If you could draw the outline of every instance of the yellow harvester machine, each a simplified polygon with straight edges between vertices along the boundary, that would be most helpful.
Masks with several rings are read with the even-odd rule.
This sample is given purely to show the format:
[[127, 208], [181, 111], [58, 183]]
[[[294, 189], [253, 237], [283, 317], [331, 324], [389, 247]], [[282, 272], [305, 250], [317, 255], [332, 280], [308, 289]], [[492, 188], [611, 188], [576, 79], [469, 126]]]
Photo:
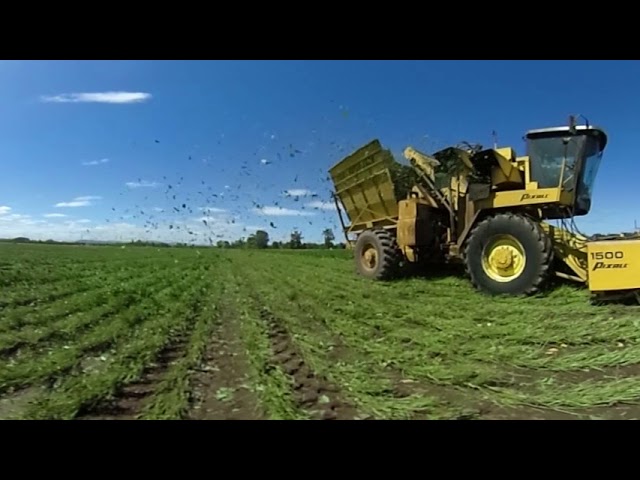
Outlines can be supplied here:
[[[568, 126], [529, 131], [526, 135], [527, 155], [518, 157], [511, 147], [488, 149], [450, 147], [428, 156], [408, 146], [403, 152], [411, 167], [403, 167], [375, 140], [359, 149], [331, 168], [330, 173], [335, 188], [334, 197], [348, 244], [353, 249], [358, 273], [365, 277], [382, 280], [394, 277], [404, 265], [433, 270], [440, 262], [462, 262], [471, 281], [479, 290], [492, 294], [535, 294], [552, 275], [584, 283], [597, 296], [639, 295], [640, 289], [640, 240], [615, 236], [609, 239], [590, 240], [577, 232], [573, 218], [590, 212], [593, 185], [607, 141], [607, 135], [602, 129], [587, 125], [577, 125], [571, 116]], [[550, 225], [549, 220], [557, 220], [560, 226]], [[342, 210], [346, 213], [350, 224], [345, 223]]]

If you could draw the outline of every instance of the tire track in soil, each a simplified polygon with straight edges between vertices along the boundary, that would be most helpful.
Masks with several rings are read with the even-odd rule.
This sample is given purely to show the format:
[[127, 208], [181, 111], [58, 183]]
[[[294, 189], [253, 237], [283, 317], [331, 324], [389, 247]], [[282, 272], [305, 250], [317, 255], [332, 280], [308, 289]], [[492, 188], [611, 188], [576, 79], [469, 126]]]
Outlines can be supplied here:
[[[388, 377], [392, 384], [392, 388], [390, 394], [395, 398], [404, 398], [414, 395], [419, 395], [431, 398], [438, 401], [441, 407], [460, 410], [460, 413], [454, 416], [447, 415], [446, 418], [452, 420], [464, 420], [475, 419], [490, 411], [492, 407], [489, 403], [476, 398], [464, 389], [449, 385], [443, 385], [436, 383], [416, 380], [405, 378], [399, 371], [394, 369], [389, 373]], [[422, 420], [430, 418], [429, 413], [414, 413], [410, 419], [413, 420]]]
[[[396, 377], [392, 394], [399, 398], [405, 397], [418, 392], [441, 398], [450, 406], [466, 405], [470, 414], [463, 414], [462, 419], [471, 418], [486, 420], [516, 419], [525, 420], [556, 420], [579, 419], [591, 416], [612, 419], [640, 418], [640, 405], [617, 403], [612, 405], [577, 408], [563, 408], [559, 409], [537, 405], [502, 406], [487, 399], [478, 399], [479, 392], [470, 388], [443, 385], [412, 381], [408, 382], [399, 375], [393, 375]], [[588, 381], [599, 381], [640, 376], [640, 364], [610, 367], [598, 369], [559, 372], [521, 368], [506, 373], [511, 375], [511, 381], [493, 382], [484, 385], [494, 387], [508, 387], [515, 390], [536, 393], [532, 389], [534, 382], [551, 377], [563, 385], [579, 384]]]
[[[610, 405], [601, 405], [590, 407], [556, 409], [542, 406], [525, 406], [503, 407], [496, 405], [491, 405], [488, 411], [480, 417], [483, 419], [527, 419], [536, 420], [581, 419], [593, 417], [612, 420], [631, 419], [640, 419], [640, 405], [623, 402], [618, 402]], [[599, 369], [568, 371], [557, 371], [533, 370], [521, 369], [526, 373], [520, 374], [530, 382], [538, 381], [546, 378], [553, 378], [561, 385], [579, 384], [585, 382], [596, 382], [640, 376], [640, 364], [629, 364], [629, 365], [606, 367]], [[531, 391], [531, 384], [524, 384], [520, 387], [520, 391]]]
[[172, 363], [183, 356], [188, 346], [190, 331], [186, 331], [178, 336], [160, 351], [154, 362], [145, 368], [140, 379], [122, 386], [118, 390], [113, 399], [107, 400], [93, 408], [82, 411], [76, 416], [76, 420], [134, 420], [141, 411], [149, 397], [153, 395], [158, 384], [163, 378]]
[[357, 409], [343, 398], [338, 387], [330, 382], [324, 377], [315, 373], [305, 361], [301, 353], [297, 348], [291, 336], [281, 321], [270, 310], [263, 306], [260, 310], [260, 317], [267, 327], [273, 356], [273, 365], [280, 368], [293, 380], [293, 398], [297, 406], [302, 410], [310, 414], [311, 419], [320, 420], [353, 420], [359, 416]]
[[192, 378], [193, 392], [192, 390], [193, 401], [191, 410], [187, 417], [191, 420], [260, 420], [265, 418], [258, 397], [249, 387], [249, 379], [250, 365], [239, 330], [238, 317], [230, 311], [228, 305], [223, 305], [220, 317], [211, 339], [205, 351], [200, 367], [196, 369]]
[[40, 385], [38, 386], [30, 386], [18, 390], [6, 392], [7, 394], [0, 396], [0, 420], [8, 420], [18, 416], [28, 405], [44, 392], [44, 387]]
[[[465, 406], [464, 412], [460, 414], [459, 419], [475, 418], [490, 410], [492, 406], [487, 402], [478, 400], [462, 389], [451, 386], [438, 384], [434, 382], [428, 382], [409, 379], [397, 368], [389, 367], [384, 376], [392, 384], [387, 393], [394, 398], [402, 399], [413, 395], [429, 396], [441, 401], [444, 406], [452, 407]], [[325, 335], [329, 336], [333, 345], [332, 349], [328, 354], [328, 359], [335, 363], [340, 362], [350, 362], [366, 358], [347, 345], [339, 335], [327, 325], [323, 318], [313, 315], [315, 328], [323, 330]], [[412, 419], [419, 420], [429, 416], [421, 413], [413, 415]], [[359, 418], [371, 418], [362, 416]]]
[[[406, 379], [397, 379], [394, 383], [392, 394], [395, 398], [401, 398], [416, 394], [432, 397], [442, 402], [442, 406], [460, 409], [460, 415], [453, 417], [446, 417], [451, 420], [558, 420], [578, 419], [580, 415], [587, 415], [587, 413], [561, 411], [541, 406], [516, 406], [512, 407], [502, 406], [487, 399], [479, 398], [480, 393], [470, 388], [415, 381], [406, 384]], [[428, 414], [419, 413], [413, 416], [411, 420], [422, 420], [428, 418]]]
[[[388, 367], [384, 377], [391, 382], [391, 387], [386, 393], [395, 398], [401, 399], [414, 395], [429, 397], [439, 401], [442, 407], [460, 410], [460, 414], [452, 417], [447, 415], [448, 419], [460, 420], [505, 419], [576, 419], [578, 415], [540, 407], [504, 407], [495, 403], [488, 399], [480, 398], [480, 392], [468, 387], [459, 387], [452, 385], [440, 384], [436, 382], [407, 378], [399, 368]], [[314, 316], [315, 328], [322, 328], [331, 338], [333, 348], [327, 357], [334, 362], [344, 361], [348, 362], [356, 360], [360, 355], [345, 344], [338, 334], [328, 327], [322, 319]], [[511, 372], [511, 379], [503, 382], [493, 382], [490, 386], [514, 386], [514, 382], [532, 379], [538, 373], [528, 369], [518, 369], [517, 372]], [[631, 406], [620, 406], [623, 415], [640, 415], [640, 407], [631, 412]], [[612, 409], [610, 407], [598, 407], [594, 409], [585, 410], [584, 415], [597, 415], [602, 414], [602, 408]], [[575, 382], [577, 375], [593, 378], [596, 372], [574, 372], [571, 376]], [[423, 420], [429, 418], [429, 413], [416, 413], [410, 419], [415, 420]]]
[[[436, 383], [407, 379], [403, 373], [397, 368], [389, 367], [383, 376], [391, 383], [391, 387], [386, 393], [395, 398], [401, 399], [413, 395], [421, 395], [431, 397], [441, 401], [444, 406], [455, 407], [462, 405], [467, 407], [464, 412], [460, 414], [460, 419], [464, 419], [476, 417], [488, 411], [492, 407], [486, 402], [481, 402], [473, 398], [466, 392], [453, 386], [441, 385]], [[328, 326], [323, 317], [312, 314], [313, 324], [308, 327], [319, 331], [330, 338], [333, 347], [326, 357], [333, 363], [344, 362], [349, 363], [359, 360], [367, 360], [366, 356], [355, 351], [343, 341], [339, 334]], [[421, 414], [414, 415], [413, 419], [424, 419], [429, 415]], [[371, 419], [372, 417], [361, 414], [359, 418], [364, 419]]]
[[[508, 407], [500, 405], [488, 398], [483, 398], [481, 387], [466, 386], [451, 384], [441, 384], [436, 381], [432, 382], [405, 378], [399, 370], [392, 370], [390, 376], [393, 386], [392, 395], [397, 398], [401, 398], [416, 394], [429, 396], [441, 401], [443, 406], [461, 410], [460, 415], [452, 418], [457, 420], [508, 419], [514, 418], [523, 419], [574, 419], [575, 415], [542, 407], [530, 407], [526, 406]], [[508, 387], [522, 390], [526, 389], [526, 384], [519, 382], [532, 380], [534, 372], [527, 369], [521, 369], [516, 372], [504, 372], [505, 378], [501, 380], [495, 380], [484, 383], [484, 387]], [[417, 414], [411, 418], [416, 420], [425, 419], [427, 415]]]

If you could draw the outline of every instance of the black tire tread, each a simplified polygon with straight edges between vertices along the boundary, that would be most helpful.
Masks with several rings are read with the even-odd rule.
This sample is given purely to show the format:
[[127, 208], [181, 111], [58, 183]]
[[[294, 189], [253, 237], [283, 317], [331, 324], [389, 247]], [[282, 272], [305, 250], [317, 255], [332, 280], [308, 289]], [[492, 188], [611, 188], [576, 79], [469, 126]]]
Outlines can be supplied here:
[[390, 280], [396, 277], [398, 273], [398, 269], [401, 258], [401, 253], [396, 244], [395, 236], [388, 230], [378, 228], [367, 231], [376, 236], [382, 248], [381, 250], [380, 260], [382, 264], [380, 269], [375, 277], [376, 280]]
[[471, 272], [467, 259], [469, 255], [469, 248], [474, 237], [483, 226], [500, 218], [504, 218], [509, 222], [517, 222], [527, 227], [535, 235], [538, 247], [542, 257], [537, 276], [523, 294], [529, 296], [534, 295], [540, 292], [552, 273], [552, 266], [554, 259], [554, 252], [552, 242], [550, 238], [544, 231], [538, 222], [531, 217], [510, 212], [508, 213], [500, 213], [488, 216], [479, 222], [472, 230], [465, 244], [464, 252], [465, 264], [465, 272], [475, 289], [480, 289]]

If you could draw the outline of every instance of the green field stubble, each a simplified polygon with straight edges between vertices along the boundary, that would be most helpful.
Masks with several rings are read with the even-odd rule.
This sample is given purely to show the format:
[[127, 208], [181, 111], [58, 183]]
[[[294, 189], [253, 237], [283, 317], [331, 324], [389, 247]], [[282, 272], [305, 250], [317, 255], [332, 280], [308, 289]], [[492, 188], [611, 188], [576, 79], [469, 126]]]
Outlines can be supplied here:
[[[337, 386], [341, 396], [358, 409], [358, 418], [482, 418], [487, 411], [507, 410], [524, 419], [531, 408], [607, 418], [607, 405], [635, 402], [640, 396], [636, 366], [640, 361], [640, 308], [632, 306], [592, 306], [587, 291], [564, 285], [537, 298], [489, 298], [474, 291], [463, 277], [407, 278], [382, 284], [357, 278], [348, 251], [277, 251], [18, 245], [0, 245], [0, 418], [77, 418], [100, 411], [117, 399], [125, 387], [141, 380], [169, 348], [173, 353], [172, 361], [157, 368], [152, 387], [133, 412], [135, 418], [186, 418], [193, 407], [193, 376], [220, 323], [234, 317], [250, 368], [245, 381], [258, 399], [265, 418], [309, 418], [309, 412], [293, 399], [294, 384], [273, 358], [264, 313], [276, 319], [287, 332], [309, 368]], [[23, 391], [31, 391], [28, 401], [20, 401]]]

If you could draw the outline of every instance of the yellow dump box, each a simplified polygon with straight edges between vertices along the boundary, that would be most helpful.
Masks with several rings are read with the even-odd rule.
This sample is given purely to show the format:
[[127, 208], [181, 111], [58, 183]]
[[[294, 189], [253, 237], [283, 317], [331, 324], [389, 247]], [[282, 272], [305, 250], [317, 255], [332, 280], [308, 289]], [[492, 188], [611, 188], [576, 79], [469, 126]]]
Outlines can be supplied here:
[[397, 224], [398, 210], [398, 200], [395, 189], [393, 175], [400, 165], [394, 159], [390, 151], [383, 149], [378, 140], [373, 140], [336, 164], [329, 171], [335, 190], [335, 195], [344, 209], [350, 223], [348, 226], [343, 223], [345, 234], [358, 232], [368, 228], [389, 226]]

